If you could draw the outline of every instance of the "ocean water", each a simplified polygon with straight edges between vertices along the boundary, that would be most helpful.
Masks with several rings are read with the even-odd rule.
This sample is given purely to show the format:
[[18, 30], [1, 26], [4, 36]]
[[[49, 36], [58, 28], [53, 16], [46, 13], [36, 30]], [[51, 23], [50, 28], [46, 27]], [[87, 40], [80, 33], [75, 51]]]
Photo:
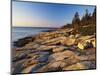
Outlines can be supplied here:
[[54, 29], [48, 28], [41, 28], [27, 27], [12, 27], [12, 42], [16, 41], [21, 38], [24, 38], [25, 37], [34, 35], [44, 31], [52, 30]]

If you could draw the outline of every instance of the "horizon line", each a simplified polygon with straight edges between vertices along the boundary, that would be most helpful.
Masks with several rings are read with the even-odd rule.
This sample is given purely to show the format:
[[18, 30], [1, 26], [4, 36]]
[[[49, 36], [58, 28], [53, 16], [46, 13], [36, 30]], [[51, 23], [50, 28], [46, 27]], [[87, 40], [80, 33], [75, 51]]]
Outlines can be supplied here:
[[24, 27], [29, 28], [27, 27], [31, 28], [29, 27], [36, 28], [55, 28], [56, 29], [61, 27], [38, 27], [26, 26], [10, 26], [13, 27]]

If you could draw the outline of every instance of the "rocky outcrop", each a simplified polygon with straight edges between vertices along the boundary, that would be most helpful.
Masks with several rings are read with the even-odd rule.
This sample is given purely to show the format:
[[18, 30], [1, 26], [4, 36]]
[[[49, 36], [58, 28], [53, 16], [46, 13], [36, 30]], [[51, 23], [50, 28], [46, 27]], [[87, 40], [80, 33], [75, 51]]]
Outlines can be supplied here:
[[26, 45], [24, 44], [26, 44], [33, 41], [35, 38], [33, 37], [24, 37], [26, 38], [19, 39], [19, 40], [14, 42], [14, 46], [21, 47]]
[[86, 66], [81, 63], [77, 63], [72, 65], [62, 68], [64, 69], [62, 70], [66, 70], [64, 71], [69, 70], [79, 70], [86, 69]]
[[[69, 29], [58, 29], [54, 31], [50, 32], [43, 32], [38, 34], [38, 35], [31, 37], [27, 37], [19, 40], [15, 42], [15, 45], [20, 47], [14, 48], [12, 49], [16, 51], [15, 52], [13, 56], [12, 61], [13, 66], [12, 66], [14, 75], [16, 73], [30, 73], [45, 72], [62, 71], [76, 70], [87, 69], [95, 69], [96, 67], [96, 47], [96, 42], [95, 35], [83, 36], [80, 34], [73, 35], [72, 32], [73, 29], [71, 28], [67, 28]], [[20, 68], [19, 70], [17, 69]]]
[[54, 47], [52, 51], [55, 52], [60, 52], [64, 50], [65, 49], [67, 48], [64, 47], [56, 47], [55, 49]]
[[93, 40], [92, 43], [93, 47], [96, 47], [96, 40]]
[[77, 47], [78, 45], [78, 48], [83, 49], [88, 48], [95, 47], [95, 39], [93, 38], [91, 39], [87, 38], [89, 39], [85, 39], [85, 36], [83, 40], [83, 37], [81, 40], [80, 38], [80, 42], [79, 40]]
[[72, 56], [76, 57], [76, 56], [72, 51], [66, 50], [61, 52], [55, 53], [54, 53], [51, 55], [50, 55], [49, 59], [50, 61], [53, 60], [57, 61], [66, 59]]
[[70, 46], [75, 44], [75, 40], [77, 39], [71, 38], [67, 38], [62, 40], [61, 39], [61, 44], [65, 45]]

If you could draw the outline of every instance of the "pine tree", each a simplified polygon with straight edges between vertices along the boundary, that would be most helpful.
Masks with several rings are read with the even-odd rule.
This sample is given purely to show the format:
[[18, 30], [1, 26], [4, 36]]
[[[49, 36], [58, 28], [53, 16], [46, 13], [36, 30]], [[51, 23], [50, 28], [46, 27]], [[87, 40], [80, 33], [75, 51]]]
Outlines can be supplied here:
[[88, 14], [89, 16], [88, 11], [88, 10], [86, 8], [85, 19], [88, 20]]
[[91, 19], [91, 12], [90, 14], [86, 8], [86, 10], [85, 14], [82, 18], [81, 23], [82, 26], [87, 25], [88, 25], [92, 22], [90, 21]]
[[80, 20], [78, 12], [76, 12], [74, 17], [72, 21], [73, 29], [74, 27], [74, 34], [78, 33], [80, 28]]
[[93, 14], [92, 13], [92, 18], [93, 24], [97, 25], [96, 24], [96, 9], [95, 7]]
[[84, 14], [81, 20], [81, 26], [85, 25], [85, 17]]

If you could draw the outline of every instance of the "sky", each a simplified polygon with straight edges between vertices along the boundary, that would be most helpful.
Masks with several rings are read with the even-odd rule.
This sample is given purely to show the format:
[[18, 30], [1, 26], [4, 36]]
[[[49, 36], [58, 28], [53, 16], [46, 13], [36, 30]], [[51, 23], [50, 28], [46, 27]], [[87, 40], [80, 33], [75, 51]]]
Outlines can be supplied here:
[[64, 25], [72, 22], [72, 18], [73, 18], [76, 12], [78, 12], [81, 19], [82, 17], [85, 13], [85, 11], [87, 8], [89, 13], [93, 13], [95, 6], [91, 6], [79, 5], [61, 4], [49, 3], [43, 3], [31, 2], [27, 2], [13, 1], [12, 4], [12, 26], [23, 27], [60, 27]]

